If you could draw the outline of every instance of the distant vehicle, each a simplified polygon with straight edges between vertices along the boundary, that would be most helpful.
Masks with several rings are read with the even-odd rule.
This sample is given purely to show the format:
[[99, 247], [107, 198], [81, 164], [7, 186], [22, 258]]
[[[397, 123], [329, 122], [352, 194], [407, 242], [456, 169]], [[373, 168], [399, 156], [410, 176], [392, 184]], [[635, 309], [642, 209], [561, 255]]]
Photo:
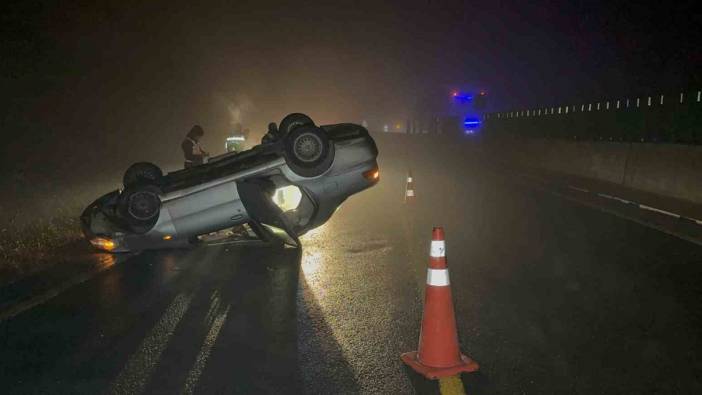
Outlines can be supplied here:
[[466, 135], [475, 135], [480, 129], [482, 124], [481, 120], [486, 108], [487, 104], [488, 95], [486, 91], [482, 90], [475, 94], [457, 91], [453, 91], [451, 95], [453, 105], [451, 110], [452, 114], [451, 119], [447, 119], [445, 123], [450, 130], [449, 134], [458, 133]]
[[470, 135], [475, 134], [475, 131], [481, 126], [481, 122], [479, 118], [473, 117], [469, 117], [464, 120], [463, 124], [464, 128], [464, 134], [466, 134]]
[[123, 177], [124, 189], [107, 193], [86, 208], [81, 217], [82, 228], [86, 238], [97, 248], [113, 252], [122, 252], [185, 246], [198, 242], [198, 237], [235, 226], [246, 225], [261, 239], [299, 247], [299, 236], [325, 223], [340, 205], [350, 196], [374, 185], [379, 181], [376, 145], [366, 129], [359, 125], [349, 123], [318, 126], [305, 114], [290, 114], [283, 119], [271, 138], [247, 151], [227, 153], [210, 159], [208, 163], [164, 175], [156, 165], [146, 162], [132, 164]]

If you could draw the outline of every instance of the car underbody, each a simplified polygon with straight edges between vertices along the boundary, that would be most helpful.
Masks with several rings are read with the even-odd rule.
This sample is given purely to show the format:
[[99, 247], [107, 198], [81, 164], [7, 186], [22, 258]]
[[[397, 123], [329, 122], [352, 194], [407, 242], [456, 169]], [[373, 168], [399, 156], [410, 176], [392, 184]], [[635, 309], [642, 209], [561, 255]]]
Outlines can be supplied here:
[[205, 164], [165, 174], [155, 165], [145, 162], [135, 163], [125, 173], [123, 189], [113, 191], [99, 198], [84, 211], [81, 220], [85, 237], [99, 249], [116, 252], [189, 246], [206, 235], [243, 226], [264, 240], [299, 246], [299, 236], [326, 222], [343, 201], [352, 195], [374, 185], [378, 180], [377, 149], [373, 140], [362, 126], [347, 123], [317, 127], [305, 114], [291, 114], [282, 121], [279, 129], [262, 144], [242, 152], [231, 152], [213, 158]]

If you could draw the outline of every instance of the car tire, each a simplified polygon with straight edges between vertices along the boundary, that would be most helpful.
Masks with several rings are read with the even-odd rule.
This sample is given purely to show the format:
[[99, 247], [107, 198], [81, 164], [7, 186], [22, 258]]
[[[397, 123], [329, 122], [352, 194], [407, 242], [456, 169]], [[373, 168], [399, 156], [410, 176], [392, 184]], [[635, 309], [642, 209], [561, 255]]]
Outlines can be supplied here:
[[118, 203], [118, 209], [120, 216], [124, 219], [131, 230], [136, 233], [145, 233], [153, 227], [158, 219], [161, 206], [161, 201], [159, 195], [161, 192], [158, 187], [151, 185], [144, 185], [142, 186], [130, 187], [126, 188], [120, 195]]
[[138, 185], [157, 185], [163, 176], [162, 170], [155, 164], [148, 162], [138, 162], [131, 165], [126, 171], [123, 177], [123, 184], [125, 188]]
[[278, 130], [279, 135], [284, 137], [285, 136], [297, 128], [303, 126], [313, 126], [315, 125], [312, 119], [308, 116], [304, 114], [300, 113], [292, 113], [283, 118], [283, 119], [280, 123]]
[[321, 175], [329, 169], [334, 159], [334, 146], [328, 137], [325, 131], [320, 128], [313, 126], [304, 126], [293, 129], [285, 138], [284, 151], [288, 166], [297, 174], [304, 177], [315, 177]]

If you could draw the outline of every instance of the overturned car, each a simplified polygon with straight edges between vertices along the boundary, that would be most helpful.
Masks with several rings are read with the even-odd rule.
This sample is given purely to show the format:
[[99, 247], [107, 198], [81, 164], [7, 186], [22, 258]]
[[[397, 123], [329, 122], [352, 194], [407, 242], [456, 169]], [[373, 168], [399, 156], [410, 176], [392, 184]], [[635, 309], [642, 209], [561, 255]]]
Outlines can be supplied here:
[[143, 162], [132, 165], [123, 176], [124, 188], [106, 194], [87, 207], [81, 217], [82, 228], [87, 239], [98, 249], [115, 252], [121, 252], [186, 246], [198, 241], [204, 235], [234, 227], [245, 227], [262, 240], [299, 246], [299, 236], [325, 223], [339, 206], [350, 196], [374, 185], [379, 181], [376, 145], [365, 128], [351, 123], [317, 126], [305, 114], [290, 114], [282, 120], [279, 128], [272, 124], [262, 143], [247, 151], [226, 153], [210, 159], [206, 164], [165, 174], [154, 164]]

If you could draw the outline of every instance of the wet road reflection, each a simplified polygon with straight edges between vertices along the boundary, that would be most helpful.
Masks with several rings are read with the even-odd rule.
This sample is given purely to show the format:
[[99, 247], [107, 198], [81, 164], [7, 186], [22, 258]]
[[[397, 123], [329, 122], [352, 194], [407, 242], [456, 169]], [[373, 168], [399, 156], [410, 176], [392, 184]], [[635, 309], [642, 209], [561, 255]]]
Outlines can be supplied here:
[[[441, 224], [446, 229], [448, 258], [461, 345], [481, 363], [481, 372], [464, 378], [471, 393], [603, 392], [630, 388], [689, 389], [696, 381], [694, 359], [699, 339], [694, 311], [699, 295], [701, 250], [643, 227], [511, 183], [477, 166], [468, 166], [462, 152], [450, 154], [461, 162], [413, 169], [417, 193], [416, 206], [408, 209], [402, 202], [406, 172], [411, 163], [383, 156], [381, 149], [382, 181], [374, 188], [349, 199], [328, 223], [302, 237], [303, 250], [255, 245], [220, 245], [187, 250], [145, 252], [121, 262], [101, 253], [94, 256], [102, 270], [0, 324], [0, 386], [4, 393], [113, 393], [138, 392], [152, 394], [201, 393], [431, 393], [437, 389], [401, 365], [399, 354], [417, 348], [431, 226]], [[12, 300], [12, 290], [2, 289], [0, 300]], [[420, 161], [423, 150], [419, 144], [413, 154]]]
[[128, 393], [141, 393], [145, 385], [150, 378], [153, 371], [160, 360], [161, 354], [169, 343], [176, 327], [189, 307], [193, 295], [179, 294], [173, 300], [157, 323], [148, 334], [135, 353], [131, 355], [124, 368], [120, 373], [108, 392], [117, 394]]
[[279, 389], [294, 389], [298, 374], [295, 320], [299, 257], [295, 250], [241, 249], [216, 248], [143, 254], [98, 276], [11, 320], [0, 323], [3, 336], [0, 384], [11, 393], [43, 392], [60, 393], [95, 393], [108, 391], [116, 393], [183, 393], [213, 392], [246, 393]]

